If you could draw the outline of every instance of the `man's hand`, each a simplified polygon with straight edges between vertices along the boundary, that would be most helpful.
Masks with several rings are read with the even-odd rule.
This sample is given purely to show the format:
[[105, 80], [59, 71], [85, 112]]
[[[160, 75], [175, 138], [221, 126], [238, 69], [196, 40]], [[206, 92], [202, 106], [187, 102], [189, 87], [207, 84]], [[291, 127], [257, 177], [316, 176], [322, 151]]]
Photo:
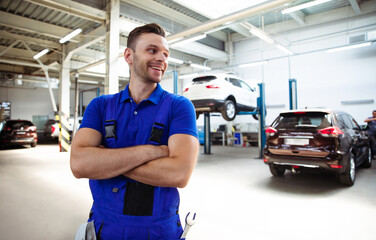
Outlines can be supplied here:
[[[179, 187], [181, 188], [186, 186], [192, 173], [197, 160], [199, 147], [199, 142], [197, 138], [191, 135], [183, 134], [176, 134], [169, 137], [168, 143], [169, 157], [164, 157], [150, 161], [124, 174], [126, 176], [137, 181], [154, 186], [165, 187]], [[163, 152], [167, 146], [159, 146]]]

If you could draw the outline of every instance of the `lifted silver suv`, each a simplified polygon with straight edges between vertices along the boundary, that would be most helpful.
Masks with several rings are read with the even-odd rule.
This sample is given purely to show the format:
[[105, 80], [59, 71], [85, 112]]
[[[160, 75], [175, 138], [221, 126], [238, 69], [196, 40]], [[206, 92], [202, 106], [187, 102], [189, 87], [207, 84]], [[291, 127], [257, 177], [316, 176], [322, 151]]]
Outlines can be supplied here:
[[251, 87], [241, 79], [233, 75], [225, 74], [216, 74], [214, 75], [210, 75], [194, 78], [191, 85], [183, 90], [183, 95], [191, 100], [195, 107], [197, 117], [204, 112], [220, 112], [225, 120], [230, 121], [234, 120], [238, 111], [254, 111], [257, 106], [257, 96], [256, 89]]

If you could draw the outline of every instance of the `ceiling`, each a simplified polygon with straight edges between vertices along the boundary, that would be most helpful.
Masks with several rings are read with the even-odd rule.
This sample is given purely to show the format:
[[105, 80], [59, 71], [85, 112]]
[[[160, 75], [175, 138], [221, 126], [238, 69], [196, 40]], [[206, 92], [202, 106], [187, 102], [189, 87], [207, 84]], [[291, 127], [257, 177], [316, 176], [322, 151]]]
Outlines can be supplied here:
[[[120, 5], [120, 46], [119, 53], [124, 49], [129, 31], [136, 26], [152, 22], [159, 23], [169, 34], [166, 39], [170, 42], [171, 57], [183, 60], [184, 63], [177, 64], [170, 61], [170, 66], [178, 70], [187, 69], [194, 72], [189, 63], [195, 63], [203, 65], [226, 65], [232, 50], [231, 43], [255, 37], [249, 30], [256, 27], [271, 38], [279, 34], [275, 30], [268, 32], [268, 26], [284, 23], [282, 31], [301, 29], [331, 21], [346, 21], [346, 17], [340, 14], [333, 14], [333, 11], [345, 11], [347, 16], [358, 16], [376, 14], [376, 0], [333, 0], [289, 14], [282, 14], [281, 10], [313, 1], [307, 0], [246, 1], [242, 0], [232, 0], [232, 6], [236, 5], [239, 8], [229, 7], [222, 7], [225, 3], [209, 0], [205, 1], [165, 0], [121, 0]], [[89, 80], [104, 81], [104, 70], [94, 75], [92, 66], [99, 66], [105, 64], [106, 34], [106, 0], [54, 0], [0, 0], [0, 58], [1, 86], [16, 84], [10, 81], [17, 75], [37, 81], [43, 81], [44, 73], [43, 69], [47, 70], [52, 79], [58, 79], [65, 53], [71, 51], [72, 55], [70, 65], [72, 73], [78, 72]], [[180, 46], [174, 46], [172, 42], [179, 39], [189, 38], [206, 33], [206, 38]], [[64, 44], [59, 44], [59, 39], [78, 28], [82, 28], [82, 33]], [[328, 17], [313, 21], [306, 21], [310, 16], [327, 13]], [[37, 60], [33, 59], [33, 55], [47, 48], [49, 52]], [[127, 74], [123, 75], [120, 80], [127, 80]], [[253, 7], [249, 3], [258, 3]], [[215, 10], [210, 12], [204, 9]]]

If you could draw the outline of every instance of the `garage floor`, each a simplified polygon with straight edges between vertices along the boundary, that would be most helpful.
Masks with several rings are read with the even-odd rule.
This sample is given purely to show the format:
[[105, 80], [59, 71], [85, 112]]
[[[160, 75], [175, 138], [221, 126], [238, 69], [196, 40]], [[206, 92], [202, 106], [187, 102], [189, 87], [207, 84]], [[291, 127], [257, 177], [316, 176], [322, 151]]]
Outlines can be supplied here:
[[[313, 239], [370, 240], [376, 239], [376, 161], [371, 169], [359, 169], [355, 185], [350, 188], [341, 186], [333, 176], [322, 174], [293, 174], [289, 172], [282, 178], [275, 178], [270, 175], [268, 167], [258, 158], [258, 147], [232, 147], [212, 146], [212, 155], [201, 155], [188, 187], [181, 189], [181, 215], [182, 221], [188, 211], [197, 211], [197, 222], [188, 235], [188, 239], [194, 240], [231, 239], [252, 239], [256, 240], [287, 239], [292, 240]], [[69, 168], [69, 153], [59, 153], [57, 144], [41, 144], [34, 148], [22, 147], [0, 151], [0, 239], [9, 240], [29, 239], [34, 240], [60, 240], [73, 239], [76, 229], [80, 223], [86, 220], [90, 208], [91, 198], [87, 180], [78, 180], [73, 177]]]

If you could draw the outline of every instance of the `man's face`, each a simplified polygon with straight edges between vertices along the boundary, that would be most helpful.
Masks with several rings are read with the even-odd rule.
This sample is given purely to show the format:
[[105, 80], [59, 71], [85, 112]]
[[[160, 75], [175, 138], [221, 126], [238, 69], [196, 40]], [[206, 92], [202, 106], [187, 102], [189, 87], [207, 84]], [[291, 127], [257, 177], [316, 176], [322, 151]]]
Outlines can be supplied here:
[[168, 46], [166, 39], [159, 35], [151, 33], [147, 33], [141, 35], [138, 39], [135, 46], [135, 50], [130, 50], [130, 62], [126, 59], [130, 66], [131, 70], [131, 74], [135, 75], [131, 77], [140, 78], [145, 82], [158, 83], [162, 80], [162, 77], [167, 68], [168, 64], [167, 59], [169, 55], [169, 51]]

